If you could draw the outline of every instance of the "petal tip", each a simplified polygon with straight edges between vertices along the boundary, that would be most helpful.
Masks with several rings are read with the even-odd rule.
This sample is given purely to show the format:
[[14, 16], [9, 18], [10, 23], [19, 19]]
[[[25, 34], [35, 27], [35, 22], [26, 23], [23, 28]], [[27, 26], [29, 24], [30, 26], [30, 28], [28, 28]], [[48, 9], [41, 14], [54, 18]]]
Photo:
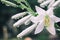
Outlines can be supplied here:
[[13, 28], [14, 27], [17, 25], [13, 24]]
[[13, 27], [20, 27], [16, 24], [13, 24]]
[[18, 35], [17, 36], [17, 37], [18, 38], [23, 38]]
[[35, 7], [37, 7], [36, 5]]
[[12, 19], [14, 19], [13, 15], [11, 18]]
[[35, 6], [36, 9], [39, 8], [41, 7]]
[[18, 38], [19, 38], [18, 34], [17, 37]]
[[38, 34], [36, 32], [33, 34]]
[[38, 34], [39, 33], [35, 31], [34, 34]]
[[52, 33], [52, 35], [56, 35], [56, 31], [55, 33]]
[[39, 5], [43, 8], [45, 8], [45, 6], [41, 5]]

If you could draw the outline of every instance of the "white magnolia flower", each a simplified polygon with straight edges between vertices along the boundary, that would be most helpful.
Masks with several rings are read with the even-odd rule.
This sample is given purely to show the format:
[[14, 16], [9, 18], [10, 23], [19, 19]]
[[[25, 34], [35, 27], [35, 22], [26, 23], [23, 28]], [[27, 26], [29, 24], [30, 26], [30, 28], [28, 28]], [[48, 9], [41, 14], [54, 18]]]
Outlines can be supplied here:
[[[26, 35], [33, 31], [35, 29], [36, 29], [34, 34], [38, 34], [39, 33], [45, 28], [49, 31], [48, 32], [52, 34], [53, 35], [57, 34], [56, 33], [54, 26], [54, 22], [59, 22], [60, 20], [60, 18], [57, 17], [53, 15], [53, 8], [51, 8], [46, 11], [37, 6], [36, 5], [36, 10], [39, 15], [37, 17], [31, 16], [29, 20], [31, 20], [34, 24], [31, 26], [22, 31], [21, 33], [16, 36], [21, 38]], [[54, 18], [54, 19], [53, 20], [53, 18]]]
[[[50, 33], [53, 35], [55, 35], [56, 34], [54, 26], [54, 22], [59, 22], [60, 20], [60, 18], [57, 17], [53, 15], [53, 7], [50, 8], [46, 11], [41, 8], [37, 6], [36, 5], [36, 10], [38, 14], [36, 17], [31, 15], [28, 15], [19, 20], [12, 26], [17, 27], [18, 27], [23, 24], [27, 25], [32, 21], [34, 24], [21, 32], [21, 33], [16, 36], [19, 37], [24, 37], [22, 36], [26, 35], [31, 32], [36, 28], [35, 33], [33, 34], [37, 34], [41, 32], [44, 28], [45, 27], [48, 31]], [[13, 16], [12, 15], [12, 19], [18, 19], [18, 18], [23, 16], [27, 14], [24, 12], [22, 13], [17, 14]], [[54, 19], [53, 20], [53, 18], [54, 18]]]
[[60, 18], [57, 17], [53, 15], [53, 8], [51, 8], [46, 11], [41, 8], [37, 6], [36, 5], [36, 10], [39, 15], [36, 17], [32, 17], [31, 20], [33, 23], [39, 23], [37, 27], [36, 26], [35, 34], [37, 34], [41, 32], [44, 28], [45, 27], [48, 31], [50, 33], [53, 35], [57, 34], [56, 33], [55, 31], [54, 24], [55, 22], [59, 22], [60, 20]]

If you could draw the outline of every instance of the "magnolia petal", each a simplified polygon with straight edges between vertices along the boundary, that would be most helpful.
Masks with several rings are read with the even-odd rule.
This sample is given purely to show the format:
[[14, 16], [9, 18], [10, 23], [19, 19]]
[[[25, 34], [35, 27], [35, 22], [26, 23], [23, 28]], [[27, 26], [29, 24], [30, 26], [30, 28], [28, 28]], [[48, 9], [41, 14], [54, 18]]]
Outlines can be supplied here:
[[22, 37], [28, 34], [34, 30], [36, 28], [37, 24], [38, 23], [34, 24], [31, 26], [22, 31], [21, 33], [16, 36], [18, 37]]
[[60, 22], [60, 18], [53, 15], [52, 18], [55, 22]]
[[39, 15], [44, 15], [45, 14], [45, 10], [37, 6], [35, 6], [35, 8], [36, 10]]
[[17, 27], [18, 27], [22, 24], [29, 18], [32, 16], [30, 15], [27, 16], [19, 20], [12, 26]]
[[46, 14], [49, 14], [47, 15], [52, 16], [54, 14], [53, 9], [53, 7], [49, 8], [46, 12]]
[[52, 7], [56, 7], [60, 2], [60, 0], [57, 0], [52, 6]]
[[41, 21], [36, 28], [36, 29], [34, 34], [38, 34], [39, 33], [44, 29], [44, 25], [43, 21]]
[[55, 1], [56, 0], [51, 0], [50, 5], [49, 3], [48, 8], [51, 8]]
[[26, 21], [24, 24], [27, 25], [31, 23], [31, 19], [30, 18], [27, 20]]
[[50, 34], [51, 33], [52, 35], [56, 35], [56, 32], [54, 26], [54, 21], [52, 20], [50, 20], [50, 26], [46, 27], [46, 28]]
[[33, 16], [32, 15], [31, 20], [33, 23], [37, 23], [41, 21], [44, 17], [43, 15], [39, 15], [35, 17]]
[[51, 1], [52, 0], [48, 0], [39, 5], [42, 7], [44, 7], [48, 5]]
[[21, 12], [23, 13], [19, 13], [17, 14], [12, 16], [11, 18], [13, 19], [17, 19], [27, 14], [26, 12]]

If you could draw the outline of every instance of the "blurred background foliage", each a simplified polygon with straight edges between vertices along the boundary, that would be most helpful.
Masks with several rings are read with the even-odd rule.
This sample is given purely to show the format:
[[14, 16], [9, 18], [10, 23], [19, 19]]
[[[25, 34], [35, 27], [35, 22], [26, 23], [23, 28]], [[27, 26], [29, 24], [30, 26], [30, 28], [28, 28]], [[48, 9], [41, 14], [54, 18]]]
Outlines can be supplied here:
[[[21, 12], [26, 11], [26, 9], [22, 10], [21, 8], [11, 7], [12, 6], [7, 6], [4, 4], [2, 4], [1, 0], [0, 2], [0, 40], [4, 40], [4, 34], [3, 30], [4, 32], [3, 28], [6, 27], [7, 29], [7, 34], [8, 32], [7, 36], [8, 34], [8, 40], [17, 40], [17, 39], [16, 35], [26, 28], [32, 24], [32, 23], [26, 26], [27, 25], [20, 25], [22, 26], [18, 28], [14, 28], [13, 26], [13, 22], [14, 23], [18, 20], [12, 20], [11, 17], [13, 15]], [[22, 38], [29, 37], [30, 37], [34, 40], [60, 40], [60, 37], [59, 39], [60, 35], [60, 31], [55, 30], [57, 31], [57, 36], [59, 36], [54, 38], [54, 36], [50, 37], [50, 35], [44, 28], [44, 32], [43, 30], [40, 34], [34, 35], [34, 31], [28, 35]], [[39, 3], [37, 3], [37, 0], [27, 0], [33, 10], [35, 11], [35, 5], [38, 5], [39, 7]], [[60, 6], [57, 6], [54, 10], [54, 15], [57, 15], [55, 16], [60, 17]], [[60, 28], [60, 21], [59, 23], [55, 23], [58, 24], [59, 27], [56, 26], [55, 25], [56, 29]], [[14, 0], [7, 0], [9, 1], [17, 4]], [[46, 9], [45, 7], [44, 9]]]

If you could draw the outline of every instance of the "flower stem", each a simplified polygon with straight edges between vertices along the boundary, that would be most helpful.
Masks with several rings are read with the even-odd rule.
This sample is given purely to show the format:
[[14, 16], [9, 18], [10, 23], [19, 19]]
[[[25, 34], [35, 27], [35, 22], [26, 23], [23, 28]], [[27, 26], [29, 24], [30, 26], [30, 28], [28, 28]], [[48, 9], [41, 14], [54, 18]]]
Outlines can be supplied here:
[[30, 11], [30, 15], [31, 13], [33, 16], [37, 16], [38, 14], [34, 12], [27, 1], [23, 2], [27, 5], [26, 7], [23, 3], [19, 3], [22, 5], [18, 6], [23, 9], [26, 9], [29, 13]]

